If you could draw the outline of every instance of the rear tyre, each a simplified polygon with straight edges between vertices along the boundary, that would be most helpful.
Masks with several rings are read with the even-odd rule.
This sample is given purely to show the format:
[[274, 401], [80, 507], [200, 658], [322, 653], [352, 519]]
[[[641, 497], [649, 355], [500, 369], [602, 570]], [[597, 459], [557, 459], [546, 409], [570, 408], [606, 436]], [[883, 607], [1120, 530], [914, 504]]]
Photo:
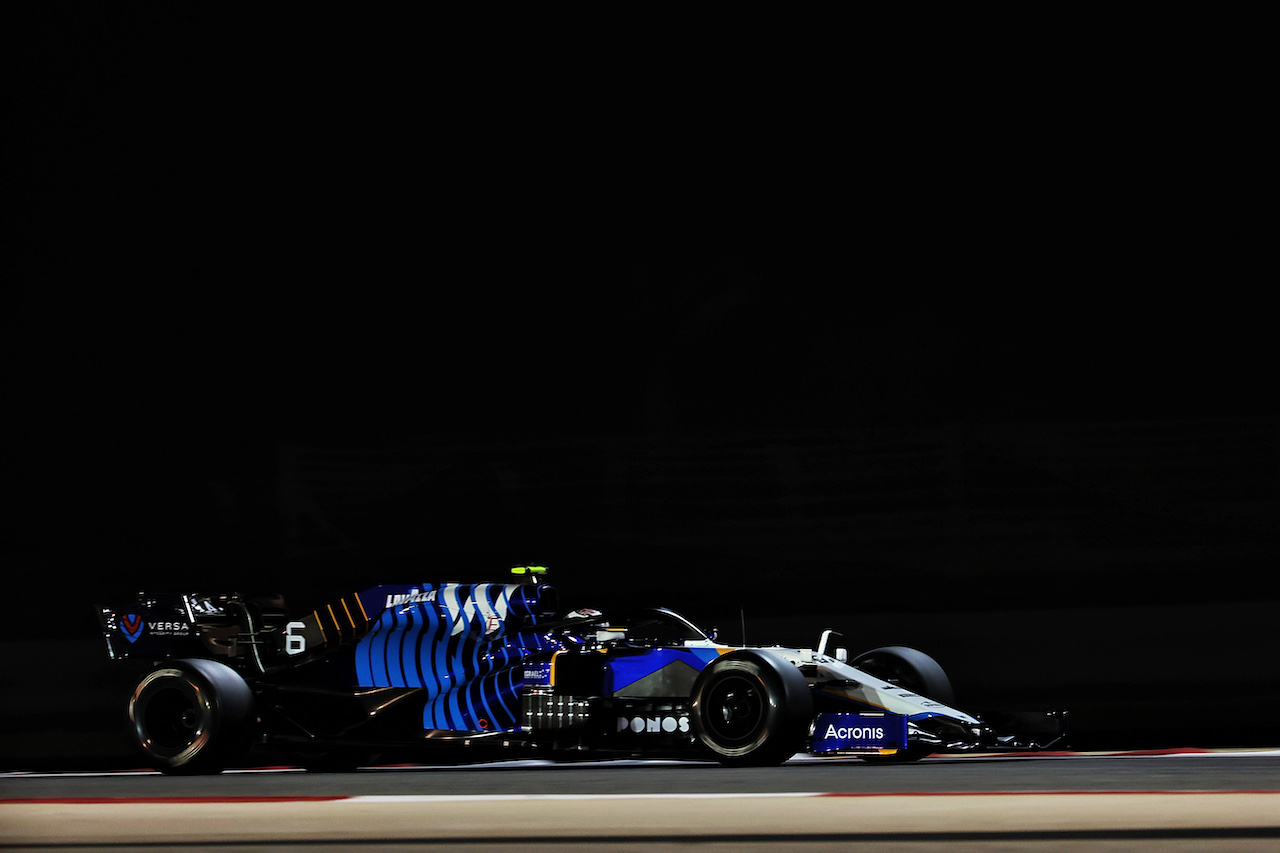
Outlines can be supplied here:
[[250, 688], [234, 670], [218, 662], [200, 659], [181, 659], [166, 662], [144, 676], [133, 691], [128, 707], [132, 739], [150, 765], [164, 773], [185, 775], [221, 772], [227, 765], [243, 756], [248, 747], [255, 718], [254, 701]]
[[814, 712], [808, 684], [795, 666], [783, 658], [763, 650], [744, 649], [726, 654], [703, 669], [693, 687], [691, 720], [697, 738], [722, 764], [738, 766], [767, 766], [783, 763], [801, 748]]

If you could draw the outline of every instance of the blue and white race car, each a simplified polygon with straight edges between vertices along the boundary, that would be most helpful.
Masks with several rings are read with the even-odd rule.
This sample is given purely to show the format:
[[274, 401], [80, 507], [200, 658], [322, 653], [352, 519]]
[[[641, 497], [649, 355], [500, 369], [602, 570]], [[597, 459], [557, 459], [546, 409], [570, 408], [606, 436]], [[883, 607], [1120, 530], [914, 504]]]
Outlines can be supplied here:
[[153, 663], [138, 681], [128, 702], [129, 734], [149, 764], [165, 773], [209, 773], [245, 761], [250, 747], [288, 756], [309, 769], [351, 769], [374, 760], [469, 761], [531, 756], [559, 760], [629, 756], [714, 760], [731, 765], [771, 765], [803, 752], [890, 761], [912, 760], [934, 752], [981, 749], [1006, 743], [979, 719], [953, 707], [952, 687], [940, 666], [925, 653], [899, 646], [874, 649], [849, 660], [842, 649], [828, 652], [826, 631], [816, 649], [726, 646], [671, 610], [652, 608], [607, 614], [588, 610], [560, 613], [558, 592], [544, 581], [541, 567], [519, 567], [518, 582], [385, 584], [343, 596], [308, 613], [289, 615], [282, 599], [184, 593], [142, 594], [129, 604], [100, 606], [100, 620], [111, 658]]

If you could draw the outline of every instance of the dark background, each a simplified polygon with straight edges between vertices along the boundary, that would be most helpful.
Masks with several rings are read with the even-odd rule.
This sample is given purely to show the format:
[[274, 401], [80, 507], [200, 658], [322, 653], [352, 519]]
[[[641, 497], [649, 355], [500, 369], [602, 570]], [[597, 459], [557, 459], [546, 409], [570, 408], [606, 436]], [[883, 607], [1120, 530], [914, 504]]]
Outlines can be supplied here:
[[1080, 748], [1273, 745], [1280, 733], [1276, 635], [1280, 423], [1273, 377], [1274, 142], [1265, 123], [1273, 70], [1212, 27], [1188, 41], [1141, 27], [1053, 43], [1030, 21], [1012, 37], [956, 47], [944, 22], [799, 22], [732, 31], [685, 21], [223, 18], [186, 7], [12, 5], [5, 7], [3, 386], [3, 767], [128, 763], [118, 726], [125, 680], [106, 664], [93, 604], [145, 589], [280, 591], [300, 609], [376, 582], [501, 579], [512, 564], [544, 563], [571, 606], [642, 600], [672, 606], [738, 640], [809, 645], [832, 626], [854, 652], [893, 641], [925, 648], [948, 668], [966, 710], [1070, 708]]

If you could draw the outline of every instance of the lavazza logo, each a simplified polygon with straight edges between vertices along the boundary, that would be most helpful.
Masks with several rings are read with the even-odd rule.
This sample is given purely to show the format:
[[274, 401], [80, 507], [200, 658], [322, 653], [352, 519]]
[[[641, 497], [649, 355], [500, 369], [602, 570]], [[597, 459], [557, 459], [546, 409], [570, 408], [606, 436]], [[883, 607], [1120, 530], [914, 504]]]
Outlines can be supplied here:
[[688, 716], [637, 716], [629, 718], [619, 716], [617, 720], [617, 732], [629, 731], [636, 734], [667, 733], [673, 733], [677, 732], [686, 733], [690, 732], [690, 722]]
[[458, 635], [469, 629], [474, 636], [490, 637], [500, 630], [509, 610], [507, 598], [501, 596], [491, 603], [480, 593], [474, 591], [466, 597], [460, 597], [458, 584], [448, 584], [441, 588], [423, 591], [415, 587], [403, 594], [387, 594], [384, 609], [400, 608], [403, 614], [410, 606], [433, 603], [445, 610], [452, 625], [451, 635]]

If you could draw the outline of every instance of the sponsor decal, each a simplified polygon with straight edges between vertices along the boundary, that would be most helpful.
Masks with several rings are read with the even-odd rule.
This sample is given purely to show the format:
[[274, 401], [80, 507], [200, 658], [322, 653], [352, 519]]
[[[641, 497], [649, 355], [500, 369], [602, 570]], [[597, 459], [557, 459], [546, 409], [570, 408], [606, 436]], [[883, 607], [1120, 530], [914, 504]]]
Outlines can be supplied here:
[[189, 636], [191, 632], [191, 626], [189, 623], [177, 621], [160, 621], [158, 622], [151, 622], [148, 629], [151, 636]]
[[817, 716], [813, 732], [813, 752], [827, 752], [841, 750], [858, 750], [901, 749], [907, 747], [906, 732], [906, 716], [893, 714], [822, 713]]
[[535, 663], [525, 662], [523, 666], [523, 679], [526, 685], [532, 687], [553, 687], [552, 664], [549, 660]]
[[436, 601], [438, 590], [432, 590], [425, 592], [415, 589], [411, 589], [408, 593], [397, 595], [387, 595], [386, 598], [385, 608], [390, 608], [398, 606], [416, 604]]
[[833, 723], [828, 725], [824, 738], [833, 738], [857, 740], [882, 740], [885, 736], [885, 730], [883, 726], [867, 727], [838, 727]]
[[617, 733], [628, 732], [637, 734], [676, 733], [674, 732], [686, 733], [690, 732], [690, 722], [688, 716], [657, 715], [659, 716], [636, 716], [630, 717], [618, 716], [617, 721]]
[[415, 587], [402, 594], [388, 594], [384, 604], [385, 609], [398, 608], [401, 614], [414, 605], [432, 603], [446, 611], [452, 623], [451, 635], [457, 635], [466, 631], [475, 637], [491, 637], [499, 632], [508, 613], [508, 602], [505, 596], [501, 596], [491, 605], [481, 592], [474, 590], [464, 597], [458, 594], [459, 585], [450, 584], [441, 588], [423, 591]]
[[120, 624], [120, 628], [130, 643], [136, 642], [144, 629], [146, 624], [142, 618], [135, 614], [127, 614]]
[[147, 622], [141, 615], [131, 613], [124, 616], [119, 623], [119, 628], [129, 642], [134, 643], [140, 639], [144, 632], [154, 637], [189, 636], [191, 632], [191, 627], [189, 623], [180, 621], [157, 621]]

